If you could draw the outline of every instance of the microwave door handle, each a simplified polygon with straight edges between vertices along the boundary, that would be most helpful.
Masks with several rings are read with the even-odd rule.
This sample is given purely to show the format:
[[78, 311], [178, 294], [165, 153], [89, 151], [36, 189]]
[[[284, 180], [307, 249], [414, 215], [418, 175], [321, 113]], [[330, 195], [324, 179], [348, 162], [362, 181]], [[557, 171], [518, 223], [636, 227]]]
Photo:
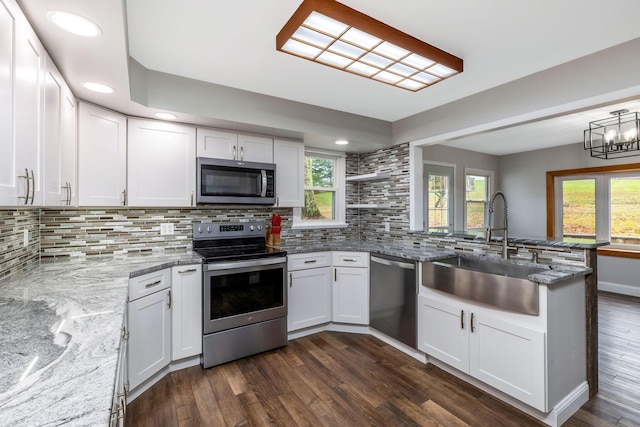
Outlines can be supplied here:
[[263, 198], [266, 197], [267, 187], [267, 174], [265, 169], [262, 169], [261, 172], [261, 195], [259, 195]]

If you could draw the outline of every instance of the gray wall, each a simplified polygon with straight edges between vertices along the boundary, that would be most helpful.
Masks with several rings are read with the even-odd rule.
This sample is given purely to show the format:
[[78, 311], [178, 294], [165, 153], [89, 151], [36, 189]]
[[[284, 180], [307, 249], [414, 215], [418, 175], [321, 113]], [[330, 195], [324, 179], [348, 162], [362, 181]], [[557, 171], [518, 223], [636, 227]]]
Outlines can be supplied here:
[[[499, 158], [500, 170], [499, 184], [508, 197], [509, 203], [509, 231], [511, 235], [521, 237], [540, 237], [546, 235], [546, 172], [550, 171], [611, 165], [629, 163], [629, 159], [605, 160], [591, 158], [583, 149], [582, 144], [571, 144], [558, 147], [503, 156]], [[640, 284], [638, 278], [640, 271], [640, 260], [610, 257], [599, 257], [598, 261], [599, 289], [640, 296]]]
[[[438, 145], [423, 147], [423, 161], [428, 162], [456, 164], [456, 175], [454, 178], [454, 198], [455, 202], [454, 209], [454, 229], [462, 231], [464, 227], [464, 205], [465, 179], [464, 181], [465, 168], [469, 168], [486, 170], [494, 172], [494, 181], [492, 184], [492, 193], [499, 189], [499, 157], [477, 152]], [[496, 220], [500, 223], [499, 216]]]

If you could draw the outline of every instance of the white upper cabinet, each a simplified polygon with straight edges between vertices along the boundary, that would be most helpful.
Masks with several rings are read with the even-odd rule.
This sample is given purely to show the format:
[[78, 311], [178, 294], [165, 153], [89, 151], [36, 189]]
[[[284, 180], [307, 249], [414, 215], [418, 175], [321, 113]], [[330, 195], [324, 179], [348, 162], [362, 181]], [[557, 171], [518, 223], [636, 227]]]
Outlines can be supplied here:
[[128, 202], [129, 206], [194, 206], [196, 151], [196, 132], [194, 127], [151, 120], [135, 119], [129, 118], [128, 123], [128, 189], [129, 193]]
[[126, 139], [127, 135], [126, 128], [127, 124], [125, 116], [118, 113], [81, 102], [79, 104], [78, 125], [78, 205], [83, 206], [121, 206], [126, 205]]
[[76, 140], [75, 133], [75, 101], [70, 91], [49, 56], [47, 54], [45, 63], [44, 92], [44, 136], [45, 158], [45, 177], [44, 181], [45, 195], [45, 206], [70, 206], [72, 202], [72, 192], [75, 187], [75, 144]]
[[281, 207], [304, 207], [304, 146], [302, 142], [275, 139], [273, 145], [273, 156], [276, 167], [276, 206]]
[[267, 163], [273, 163], [273, 139], [270, 137], [254, 135], [238, 134], [238, 143], [239, 151], [236, 160]]
[[76, 158], [77, 152], [77, 102], [70, 89], [65, 86], [63, 92], [63, 98], [61, 103], [61, 169], [60, 180], [63, 192], [63, 200], [66, 199], [66, 206], [75, 206], [77, 203], [77, 162]]
[[23, 14], [13, 1], [0, 0], [0, 88], [0, 204], [12, 206], [25, 205], [41, 205], [43, 201], [43, 125], [43, 96], [45, 51]]
[[255, 162], [273, 163], [273, 139], [269, 137], [254, 135], [238, 134], [234, 132], [204, 128], [197, 128], [197, 157], [204, 157]]

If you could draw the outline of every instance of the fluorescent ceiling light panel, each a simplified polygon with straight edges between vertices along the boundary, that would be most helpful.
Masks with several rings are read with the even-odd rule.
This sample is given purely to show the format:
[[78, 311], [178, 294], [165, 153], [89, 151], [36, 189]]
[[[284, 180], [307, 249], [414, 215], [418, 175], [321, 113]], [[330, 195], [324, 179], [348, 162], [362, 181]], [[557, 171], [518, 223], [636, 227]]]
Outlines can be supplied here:
[[48, 19], [59, 27], [74, 34], [86, 37], [97, 37], [103, 34], [101, 30], [95, 23], [84, 17], [76, 14], [64, 11], [51, 11], [47, 13]]
[[463, 60], [385, 24], [334, 0], [304, 0], [281, 30], [276, 37], [276, 49], [300, 57], [415, 92], [459, 73], [463, 72]]

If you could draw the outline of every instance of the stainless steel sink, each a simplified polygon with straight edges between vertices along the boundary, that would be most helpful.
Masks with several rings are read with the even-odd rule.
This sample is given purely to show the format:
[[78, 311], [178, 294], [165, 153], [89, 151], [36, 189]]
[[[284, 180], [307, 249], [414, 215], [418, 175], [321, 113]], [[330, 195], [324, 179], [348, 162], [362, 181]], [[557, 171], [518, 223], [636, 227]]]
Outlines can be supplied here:
[[452, 294], [463, 298], [487, 304], [506, 310], [522, 314], [539, 315], [538, 284], [527, 279], [529, 275], [541, 272], [548, 269], [480, 259], [453, 256], [441, 260], [422, 263], [422, 285], [428, 287]]

